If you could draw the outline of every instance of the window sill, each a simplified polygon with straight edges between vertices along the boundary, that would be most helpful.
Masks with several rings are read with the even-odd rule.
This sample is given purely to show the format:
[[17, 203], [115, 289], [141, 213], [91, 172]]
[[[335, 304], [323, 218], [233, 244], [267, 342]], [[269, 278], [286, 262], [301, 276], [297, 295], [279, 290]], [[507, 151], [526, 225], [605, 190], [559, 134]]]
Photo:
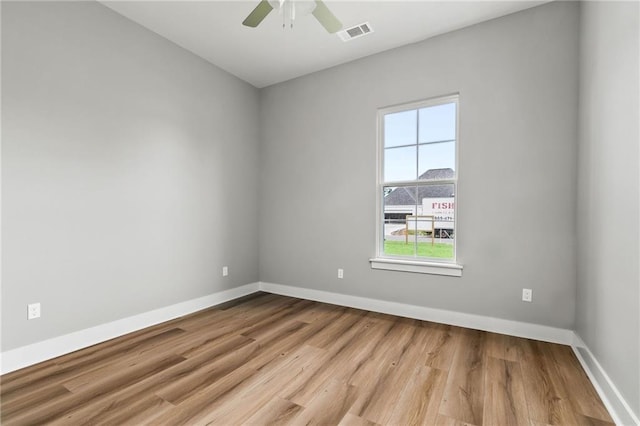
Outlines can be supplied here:
[[427, 262], [381, 258], [374, 258], [370, 260], [372, 270], [373, 269], [379, 269], [397, 271], [419, 273], [439, 275], [461, 277], [463, 266], [458, 264], [450, 263]]

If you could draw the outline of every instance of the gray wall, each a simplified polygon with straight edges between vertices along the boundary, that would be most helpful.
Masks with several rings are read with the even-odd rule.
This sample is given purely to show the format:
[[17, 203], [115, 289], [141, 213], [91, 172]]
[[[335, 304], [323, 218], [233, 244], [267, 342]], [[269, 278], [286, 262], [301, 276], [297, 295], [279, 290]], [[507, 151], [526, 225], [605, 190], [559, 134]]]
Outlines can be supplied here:
[[581, 11], [580, 112], [578, 218], [579, 257], [577, 299], [577, 331], [615, 383], [636, 414], [640, 415], [640, 261], [639, 158], [640, 77], [639, 62], [640, 43], [639, 6], [638, 2], [583, 2]]
[[[263, 89], [261, 96], [261, 126], [260, 281], [310, 288], [567, 328], [574, 326], [576, 269], [575, 246], [578, 55], [578, 4], [557, 2], [528, 10]], [[460, 92], [458, 256], [465, 269], [462, 278], [372, 270], [368, 260], [375, 255], [376, 191], [376, 110], [381, 107], [453, 93]], [[533, 288], [533, 303], [521, 302], [521, 288]], [[336, 279], [338, 267], [345, 268], [345, 280]]]
[[[258, 280], [257, 238], [258, 90], [95, 2], [2, 2], [2, 267], [2, 351]], [[30, 302], [42, 302], [42, 319], [27, 322], [26, 305]], [[230, 276], [222, 279], [221, 266], [230, 266]]]
[[[259, 280], [563, 327], [575, 327], [635, 410], [640, 413], [640, 342], [638, 148], [638, 3], [595, 3], [552, 3], [270, 87], [261, 92], [98, 4], [85, 2], [2, 3], [2, 351]], [[458, 255], [465, 267], [462, 279], [372, 270], [367, 260], [375, 254], [376, 108], [445, 94], [460, 92], [460, 155]], [[42, 302], [43, 319], [26, 321], [26, 303]], [[519, 302], [522, 287], [534, 289], [534, 303]], [[222, 279], [219, 268], [229, 264], [232, 276]], [[336, 279], [336, 268], [345, 268], [345, 280]]]

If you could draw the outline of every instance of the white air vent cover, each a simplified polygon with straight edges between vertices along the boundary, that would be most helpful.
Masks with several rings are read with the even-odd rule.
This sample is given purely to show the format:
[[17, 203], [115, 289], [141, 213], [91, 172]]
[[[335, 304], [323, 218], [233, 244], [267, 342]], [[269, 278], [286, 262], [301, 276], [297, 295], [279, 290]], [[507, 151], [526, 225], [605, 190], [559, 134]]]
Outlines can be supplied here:
[[342, 30], [337, 33], [341, 40], [346, 42], [363, 36], [369, 34], [373, 32], [373, 30], [368, 22], [366, 22], [361, 24]]

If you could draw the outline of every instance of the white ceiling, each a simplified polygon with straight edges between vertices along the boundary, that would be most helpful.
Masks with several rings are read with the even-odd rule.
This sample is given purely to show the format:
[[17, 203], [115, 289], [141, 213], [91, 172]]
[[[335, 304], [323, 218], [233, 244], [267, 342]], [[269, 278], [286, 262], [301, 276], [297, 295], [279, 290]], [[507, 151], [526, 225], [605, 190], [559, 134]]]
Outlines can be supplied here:
[[296, 17], [293, 29], [282, 29], [282, 18], [274, 9], [257, 28], [244, 27], [241, 23], [260, 0], [212, 1], [183, 1], [101, 1], [104, 5], [168, 39], [223, 69], [259, 88], [284, 81], [396, 47], [411, 43], [541, 4], [550, 0], [534, 1], [352, 1], [326, 0], [326, 4], [346, 28], [368, 21], [375, 32], [367, 36], [344, 42], [335, 34], [328, 34], [312, 15]]

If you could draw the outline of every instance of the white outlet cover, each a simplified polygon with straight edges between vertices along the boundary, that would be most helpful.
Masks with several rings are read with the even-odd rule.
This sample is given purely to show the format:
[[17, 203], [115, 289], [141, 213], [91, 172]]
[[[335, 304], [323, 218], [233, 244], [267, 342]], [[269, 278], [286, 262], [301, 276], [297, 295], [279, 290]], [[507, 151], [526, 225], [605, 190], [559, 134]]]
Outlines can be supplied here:
[[35, 303], [31, 304], [28, 304], [28, 318], [29, 320], [39, 318], [41, 315], [41, 307], [40, 303]]
[[532, 300], [532, 290], [530, 289], [523, 289], [522, 292], [522, 300], [526, 302], [531, 302]]
[[228, 276], [228, 267], [226, 266], [225, 265], [222, 269], [222, 275], [224, 276]]
[[338, 271], [338, 277], [339, 279], [343, 279], [344, 275], [344, 273], [343, 269], [339, 268]]

